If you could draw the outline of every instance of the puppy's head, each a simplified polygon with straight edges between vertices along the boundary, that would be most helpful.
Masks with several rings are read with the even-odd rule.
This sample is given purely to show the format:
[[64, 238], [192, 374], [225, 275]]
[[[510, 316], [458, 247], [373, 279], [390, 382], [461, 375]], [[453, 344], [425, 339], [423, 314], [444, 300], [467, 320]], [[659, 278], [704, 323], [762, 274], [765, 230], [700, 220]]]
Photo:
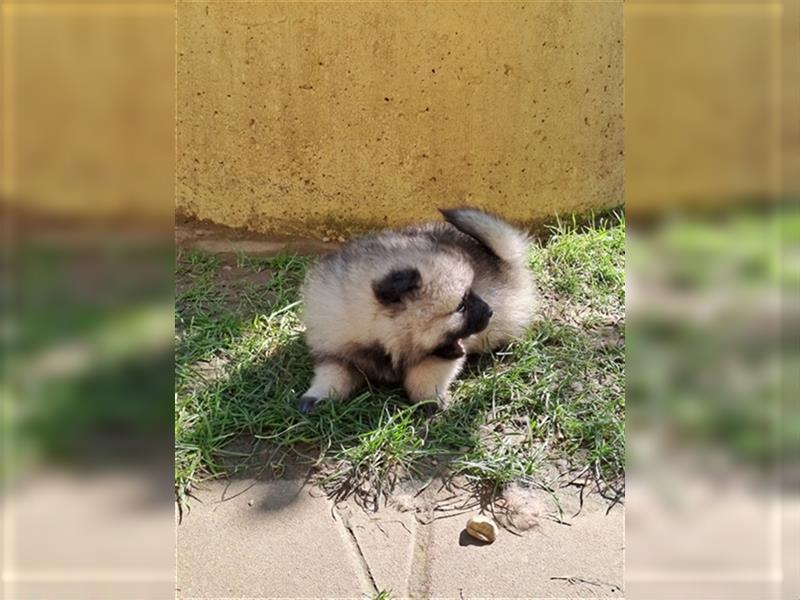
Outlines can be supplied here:
[[387, 316], [388, 330], [380, 332], [385, 345], [397, 351], [421, 356], [431, 354], [452, 359], [465, 355], [462, 339], [486, 329], [492, 315], [492, 308], [472, 290], [474, 273], [467, 259], [454, 254], [438, 253], [432, 256], [423, 257], [412, 264], [394, 267], [373, 282], [372, 287], [377, 302]]

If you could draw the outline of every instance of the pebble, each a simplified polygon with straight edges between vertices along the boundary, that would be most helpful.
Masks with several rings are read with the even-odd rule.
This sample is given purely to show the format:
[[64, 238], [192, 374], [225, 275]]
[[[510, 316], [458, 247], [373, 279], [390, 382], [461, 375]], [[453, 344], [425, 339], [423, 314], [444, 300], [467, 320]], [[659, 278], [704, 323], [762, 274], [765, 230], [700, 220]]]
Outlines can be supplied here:
[[482, 516], [476, 516], [469, 519], [466, 526], [467, 533], [474, 538], [486, 542], [491, 543], [496, 540], [498, 529], [496, 525], [490, 518]]

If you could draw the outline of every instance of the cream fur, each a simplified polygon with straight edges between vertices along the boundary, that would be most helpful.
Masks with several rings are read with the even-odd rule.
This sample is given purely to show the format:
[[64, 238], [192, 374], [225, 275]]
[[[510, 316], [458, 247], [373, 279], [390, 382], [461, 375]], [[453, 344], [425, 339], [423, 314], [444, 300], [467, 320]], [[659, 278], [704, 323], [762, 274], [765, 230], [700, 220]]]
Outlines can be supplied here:
[[[318, 362], [311, 386], [304, 396], [319, 398], [331, 396], [347, 397], [363, 382], [351, 353], [374, 347], [384, 352], [413, 402], [434, 398], [443, 403], [450, 385], [461, 369], [464, 359], [445, 359], [432, 354], [438, 346], [464, 326], [466, 317], [455, 309], [469, 290], [485, 301], [494, 313], [486, 329], [463, 340], [463, 345], [468, 353], [482, 352], [502, 345], [522, 335], [532, 320], [536, 302], [535, 286], [527, 266], [527, 238], [522, 232], [498, 218], [470, 208], [442, 212], [451, 224], [431, 224], [405, 230], [383, 232], [354, 241], [323, 260], [310, 272], [303, 289], [306, 340]], [[396, 307], [380, 304], [372, 286], [394, 270], [417, 269], [421, 279], [412, 299]]]
[[436, 357], [428, 357], [410, 368], [406, 374], [404, 384], [410, 400], [414, 403], [430, 399], [436, 399], [440, 408], [444, 408], [447, 400], [449, 387], [462, 368], [466, 359], [448, 360]]
[[346, 398], [363, 384], [363, 378], [346, 367], [336, 362], [324, 362], [315, 366], [314, 376], [310, 387], [305, 396], [317, 398]]

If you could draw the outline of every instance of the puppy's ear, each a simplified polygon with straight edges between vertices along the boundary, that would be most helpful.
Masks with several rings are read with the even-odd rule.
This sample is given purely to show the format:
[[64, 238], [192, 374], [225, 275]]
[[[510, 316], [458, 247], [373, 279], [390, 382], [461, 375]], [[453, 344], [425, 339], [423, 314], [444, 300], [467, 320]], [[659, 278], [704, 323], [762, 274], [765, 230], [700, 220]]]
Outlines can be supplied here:
[[421, 278], [420, 272], [415, 268], [393, 270], [381, 279], [373, 282], [372, 286], [376, 297], [381, 303], [386, 305], [393, 304], [400, 302], [406, 295], [415, 290], [420, 286]]

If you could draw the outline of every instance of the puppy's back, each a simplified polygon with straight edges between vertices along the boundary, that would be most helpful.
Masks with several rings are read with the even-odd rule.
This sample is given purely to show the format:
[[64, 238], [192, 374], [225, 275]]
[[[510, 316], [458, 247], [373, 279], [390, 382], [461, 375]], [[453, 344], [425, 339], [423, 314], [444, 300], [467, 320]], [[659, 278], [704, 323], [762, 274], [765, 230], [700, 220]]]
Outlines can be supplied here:
[[393, 268], [412, 267], [423, 259], [442, 252], [456, 252], [465, 256], [474, 267], [476, 292], [493, 307], [495, 315], [489, 328], [469, 344], [469, 351], [477, 352], [499, 345], [521, 334], [531, 321], [535, 304], [535, 294], [531, 275], [527, 267], [528, 238], [524, 233], [497, 217], [472, 208], [441, 210], [447, 222], [436, 222], [373, 233], [351, 241], [322, 259], [310, 272], [302, 290], [305, 303], [304, 318], [307, 328], [306, 339], [314, 352], [335, 354], [349, 346], [369, 343], [382, 335], [372, 330], [375, 324], [370, 317], [375, 311], [376, 302], [372, 291], [372, 282]]

